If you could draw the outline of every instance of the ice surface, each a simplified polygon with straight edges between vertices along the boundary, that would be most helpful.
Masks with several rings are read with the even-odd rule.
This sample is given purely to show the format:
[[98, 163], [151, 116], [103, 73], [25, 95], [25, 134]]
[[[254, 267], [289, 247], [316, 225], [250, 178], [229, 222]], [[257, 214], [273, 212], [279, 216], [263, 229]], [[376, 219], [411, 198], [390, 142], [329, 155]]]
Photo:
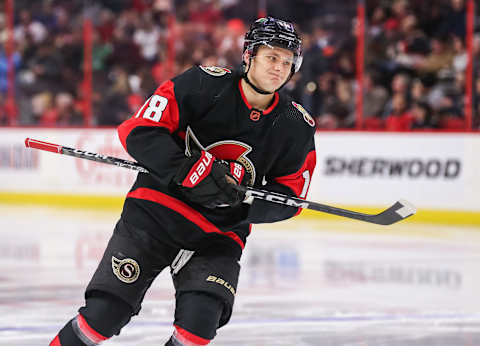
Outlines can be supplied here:
[[[421, 225], [405, 222], [392, 226], [378, 226], [356, 222], [332, 222], [297, 219], [287, 222], [254, 227], [242, 259], [242, 269], [233, 316], [229, 325], [220, 329], [212, 345], [271, 345], [432, 346], [480, 346], [480, 230], [442, 226]], [[0, 345], [31, 346], [46, 345], [83, 303], [83, 291], [99, 259], [116, 222], [119, 213], [0, 206], [0, 256], [2, 263], [0, 274]], [[133, 318], [120, 334], [104, 345], [162, 345], [171, 334], [174, 305], [172, 284], [168, 272], [163, 272], [147, 294], [140, 315]]]

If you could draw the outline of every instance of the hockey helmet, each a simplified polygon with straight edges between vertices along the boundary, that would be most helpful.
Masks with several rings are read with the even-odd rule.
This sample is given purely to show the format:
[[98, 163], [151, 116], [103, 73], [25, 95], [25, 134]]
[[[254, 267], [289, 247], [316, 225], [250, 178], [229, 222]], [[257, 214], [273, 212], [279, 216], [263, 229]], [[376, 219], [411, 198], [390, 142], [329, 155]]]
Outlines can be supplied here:
[[258, 18], [254, 23], [252, 23], [249, 30], [245, 35], [243, 52], [248, 52], [250, 56], [254, 56], [258, 47], [262, 45], [271, 46], [276, 46], [290, 50], [294, 53], [294, 58], [292, 68], [292, 74], [296, 72], [300, 69], [303, 60], [302, 51], [302, 42], [292, 23], [271, 17]]

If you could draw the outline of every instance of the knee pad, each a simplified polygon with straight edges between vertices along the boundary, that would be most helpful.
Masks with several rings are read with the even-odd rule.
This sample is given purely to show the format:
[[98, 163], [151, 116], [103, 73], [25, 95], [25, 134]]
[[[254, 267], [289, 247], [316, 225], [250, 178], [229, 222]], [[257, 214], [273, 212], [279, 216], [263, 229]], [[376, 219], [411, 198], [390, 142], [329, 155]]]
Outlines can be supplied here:
[[97, 291], [92, 291], [86, 299], [86, 306], [79, 309], [79, 313], [85, 320], [88, 325], [100, 334], [108, 338], [119, 334], [121, 329], [129, 322], [133, 313], [132, 307], [123, 300], [108, 293]]
[[[224, 310], [224, 302], [217, 297], [201, 292], [183, 292], [177, 295], [175, 313], [175, 320], [174, 324], [176, 328], [176, 333], [182, 335], [182, 331], [186, 331], [185, 335], [188, 340], [197, 338], [211, 340], [215, 337], [217, 328], [219, 328], [220, 320]], [[189, 333], [193, 334], [193, 336], [187, 334]], [[197, 343], [202, 344], [197, 341]]]
[[221, 307], [221, 313], [217, 329], [228, 323], [232, 312], [238, 281], [240, 267], [236, 258], [223, 256], [204, 256], [195, 254], [185, 265], [179, 272], [173, 275], [173, 280], [176, 291], [177, 302], [181, 299], [191, 299], [189, 296], [181, 298], [185, 294], [190, 294], [194, 292], [200, 296], [204, 295], [210, 299], [215, 299], [216, 303], [215, 306]]

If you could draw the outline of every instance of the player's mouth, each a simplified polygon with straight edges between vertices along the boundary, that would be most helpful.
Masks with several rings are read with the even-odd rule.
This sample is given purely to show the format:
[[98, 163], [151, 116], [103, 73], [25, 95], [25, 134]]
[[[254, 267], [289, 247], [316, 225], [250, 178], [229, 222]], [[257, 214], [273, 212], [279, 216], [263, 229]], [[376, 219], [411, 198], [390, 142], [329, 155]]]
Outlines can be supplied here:
[[270, 73], [270, 78], [271, 80], [280, 81], [281, 79], [279, 75], [274, 74]]

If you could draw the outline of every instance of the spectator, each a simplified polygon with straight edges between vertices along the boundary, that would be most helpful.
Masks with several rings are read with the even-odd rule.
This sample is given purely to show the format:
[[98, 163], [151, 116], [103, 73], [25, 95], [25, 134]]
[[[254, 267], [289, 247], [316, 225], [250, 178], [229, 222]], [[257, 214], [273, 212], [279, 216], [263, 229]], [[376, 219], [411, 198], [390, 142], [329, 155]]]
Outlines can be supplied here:
[[452, 63], [453, 70], [457, 72], [464, 72], [466, 69], [468, 58], [464, 43], [462, 38], [458, 36], [453, 36], [453, 45], [454, 55]]
[[28, 10], [24, 9], [19, 13], [20, 20], [19, 24], [15, 27], [14, 32], [14, 36], [16, 41], [21, 41], [25, 40], [28, 35], [36, 45], [41, 43], [48, 37], [48, 32], [45, 27], [42, 23], [38, 21], [32, 20], [31, 14]]
[[400, 29], [401, 23], [404, 18], [408, 15], [408, 1], [404, 0], [394, 0], [391, 9], [391, 16], [385, 21], [384, 25], [384, 29], [392, 33], [392, 34]]
[[215, 43], [218, 48], [218, 62], [220, 66], [237, 66], [240, 62], [238, 57], [242, 55], [243, 43], [243, 34], [246, 30], [244, 22], [240, 19], [236, 18], [228, 21], [226, 26], [220, 25], [214, 34], [214, 39]]
[[427, 103], [423, 102], [415, 102], [412, 106], [410, 112], [412, 120], [410, 125], [410, 129], [414, 130], [418, 130], [433, 129], [438, 128], [438, 120], [433, 114], [431, 107]]
[[411, 90], [411, 98], [412, 102], [428, 102], [428, 89], [425, 84], [426, 83], [419, 78], [415, 78], [412, 83]]
[[127, 25], [123, 26], [119, 25], [115, 28], [113, 42], [112, 41], [113, 51], [109, 58], [107, 62], [111, 66], [124, 66], [126, 70], [130, 71], [134, 71], [136, 68], [144, 63], [141, 54], [139, 47], [132, 39], [130, 31]]
[[464, 118], [459, 117], [457, 113], [454, 108], [446, 107], [439, 110], [438, 112], [440, 123], [440, 128], [444, 129], [453, 130], [464, 130], [466, 125]]
[[30, 70], [33, 72], [33, 78], [35, 82], [35, 87], [38, 91], [45, 90], [54, 89], [54, 91], [58, 91], [62, 84], [59, 67], [64, 66], [59, 52], [54, 47], [50, 41], [42, 43], [38, 48], [35, 55], [28, 62]]
[[193, 23], [197, 23], [202, 25], [206, 27], [215, 27], [215, 25], [222, 20], [222, 14], [217, 0], [189, 0], [188, 5], [189, 21]]
[[107, 41], [103, 41], [98, 31], [96, 31], [93, 33], [92, 61], [92, 70], [100, 72], [104, 71], [108, 68], [107, 66], [107, 62], [109, 58], [113, 52], [113, 48], [112, 44]]
[[[131, 93], [131, 89], [129, 83], [129, 78], [126, 69], [119, 65], [113, 67], [113, 69], [109, 76], [109, 83], [110, 87], [103, 93], [103, 101], [100, 107], [100, 113], [98, 117], [98, 125], [112, 125], [116, 126], [132, 115], [131, 114], [128, 102], [129, 102], [128, 98]], [[131, 99], [130, 102], [134, 102]]]
[[[403, 72], [395, 74], [390, 85], [392, 95], [402, 94], [406, 101], [409, 96], [410, 85], [411, 79], [409, 75]], [[386, 117], [395, 112], [394, 111], [393, 98], [392, 98], [386, 103], [383, 115], [383, 117]]]
[[309, 81], [304, 87], [302, 91], [302, 104], [311, 112], [313, 116], [317, 118], [324, 114], [326, 101], [329, 96], [335, 94], [335, 85], [336, 83], [334, 77], [335, 75], [331, 72], [326, 72], [319, 75], [315, 81]]
[[107, 9], [103, 9], [100, 13], [99, 21], [96, 27], [96, 30], [102, 42], [111, 42], [113, 39], [115, 27], [115, 19], [113, 13]]
[[364, 128], [368, 130], [377, 130], [383, 128], [383, 123], [381, 116], [388, 99], [388, 91], [383, 86], [379, 85], [373, 72], [367, 72], [364, 77], [364, 87], [363, 110], [363, 114]]
[[59, 126], [83, 125], [83, 119], [82, 115], [77, 112], [74, 107], [74, 100], [71, 94], [65, 93], [60, 93], [55, 96], [55, 102], [53, 107], [45, 111], [42, 115], [39, 123], [43, 126], [48, 126], [61, 125]]
[[33, 124], [41, 124], [42, 120], [42, 116], [47, 110], [51, 108], [52, 98], [52, 94], [49, 92], [42, 92], [34, 95], [31, 99], [32, 110], [33, 120]]
[[[0, 93], [7, 93], [8, 81], [7, 75], [8, 71], [8, 60], [4, 49], [3, 46], [0, 46]], [[20, 54], [14, 52], [13, 59], [14, 68], [18, 68], [20, 66], [21, 62], [21, 58]]]
[[371, 117], [379, 117], [382, 113], [388, 98], [388, 91], [382, 86], [378, 84], [376, 77], [372, 72], [365, 74], [364, 79], [364, 115], [366, 118]]
[[[33, 107], [34, 97], [49, 93], [52, 104], [58, 94], [69, 94], [73, 99], [74, 108], [80, 113], [84, 103], [83, 90], [80, 86], [83, 76], [83, 46], [82, 29], [83, 13], [89, 14], [94, 24], [92, 59], [94, 87], [93, 99], [94, 123], [114, 126], [128, 115], [129, 108], [171, 75], [179, 73], [194, 64], [211, 64], [237, 68], [243, 41], [244, 23], [258, 15], [255, 3], [233, 0], [100, 0], [87, 7], [81, 1], [21, 1], [16, 7], [15, 39], [17, 78], [16, 100], [21, 109], [21, 124], [39, 123], [38, 105]], [[427, 103], [435, 120], [439, 113], [463, 120], [463, 98], [467, 59], [465, 39], [466, 0], [442, 0], [431, 2], [419, 0], [367, 0], [366, 47], [365, 64], [368, 68], [364, 85], [364, 119], [377, 129], [383, 127], [383, 121], [393, 113], [393, 99], [400, 93], [408, 104]], [[266, 10], [294, 18], [304, 33], [304, 59], [302, 68], [283, 90], [299, 100], [319, 121], [320, 126], [332, 128], [353, 126], [355, 99], [354, 94], [356, 71], [355, 57], [356, 29], [356, 1], [328, 1], [302, 0], [293, 4], [286, 0], [278, 0]], [[0, 92], [6, 91], [6, 58], [0, 47]], [[5, 15], [0, 12], [0, 44], [4, 45], [7, 35]], [[474, 48], [475, 62], [480, 58], [480, 38], [477, 27]], [[477, 95], [474, 106], [474, 123], [480, 126], [479, 99]], [[167, 30], [167, 19], [175, 8], [175, 31]], [[167, 55], [167, 35], [173, 39], [173, 62]], [[127, 88], [118, 88], [117, 78], [126, 80]], [[115, 96], [126, 99], [115, 103]], [[49, 104], [49, 110], [58, 108]]]
[[466, 34], [466, 15], [465, 0], [450, 0], [450, 5], [448, 9], [446, 18], [442, 25], [440, 29], [440, 33], [444, 35], [447, 34], [452, 34], [461, 38], [464, 39]]
[[444, 36], [442, 37], [438, 36], [431, 40], [431, 52], [425, 58], [421, 60], [416, 63], [415, 68], [419, 70], [420, 73], [438, 73], [442, 69], [447, 69], [451, 67], [453, 60], [454, 56], [454, 52], [449, 46], [448, 42], [448, 38]]
[[408, 105], [405, 94], [401, 93], [396, 93], [392, 99], [392, 111], [387, 117], [385, 121], [385, 129], [388, 131], [406, 131], [410, 129], [412, 125], [413, 120], [412, 115], [408, 109]]
[[325, 112], [319, 119], [319, 126], [322, 127], [331, 129], [340, 128], [350, 128], [354, 126], [354, 110], [353, 108], [354, 104], [350, 102], [353, 97], [351, 86], [347, 80], [341, 79], [337, 79], [335, 87], [335, 95], [327, 97], [325, 107]]
[[152, 64], [156, 58], [158, 53], [159, 45], [162, 34], [159, 28], [154, 24], [152, 16], [150, 12], [145, 12], [142, 16], [141, 22], [139, 26], [136, 30], [133, 36], [133, 42], [140, 47], [140, 52], [144, 60]]
[[416, 15], [411, 14], [406, 16], [401, 23], [401, 31], [402, 37], [398, 41], [396, 45], [396, 55], [394, 58], [395, 63], [405, 68], [412, 69], [423, 59], [430, 49], [428, 40], [423, 32], [418, 27], [418, 21]]

